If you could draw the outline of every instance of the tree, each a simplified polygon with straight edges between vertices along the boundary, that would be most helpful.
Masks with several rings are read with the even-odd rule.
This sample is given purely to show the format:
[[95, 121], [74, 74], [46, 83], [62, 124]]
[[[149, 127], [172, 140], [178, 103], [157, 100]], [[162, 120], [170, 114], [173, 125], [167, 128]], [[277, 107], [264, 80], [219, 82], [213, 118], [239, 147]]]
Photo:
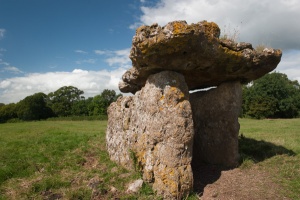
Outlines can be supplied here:
[[73, 102], [75, 103], [73, 104], [71, 112], [72, 112], [72, 115], [77, 116], [88, 116], [89, 112], [88, 111], [88, 102], [83, 96], [80, 101]]
[[57, 116], [68, 116], [72, 115], [72, 106], [77, 102], [81, 100], [81, 96], [84, 92], [75, 87], [71, 86], [64, 86], [53, 92], [49, 93], [47, 102]]
[[92, 101], [89, 105], [88, 110], [89, 108], [89, 114], [92, 115], [107, 115], [107, 109], [111, 103], [115, 101], [121, 96], [123, 96], [120, 94], [116, 95], [116, 93], [114, 90], [110, 90], [106, 89], [99, 95], [94, 96], [94, 97]]
[[19, 119], [27, 121], [30, 120], [36, 120], [45, 119], [53, 116], [54, 114], [50, 107], [48, 107], [46, 101], [47, 95], [43, 93], [36, 93], [36, 94], [29, 96], [17, 103], [17, 115]]
[[253, 81], [252, 85], [243, 87], [243, 113], [251, 117], [258, 118], [292, 118], [297, 116], [300, 109], [300, 86], [298, 81], [292, 81], [288, 79], [287, 75], [278, 72], [274, 72], [266, 75], [261, 78], [257, 80]]
[[16, 104], [14, 103], [9, 103], [11, 104], [3, 105], [0, 107], [0, 123], [4, 123], [11, 119], [16, 118], [17, 118], [16, 108]]

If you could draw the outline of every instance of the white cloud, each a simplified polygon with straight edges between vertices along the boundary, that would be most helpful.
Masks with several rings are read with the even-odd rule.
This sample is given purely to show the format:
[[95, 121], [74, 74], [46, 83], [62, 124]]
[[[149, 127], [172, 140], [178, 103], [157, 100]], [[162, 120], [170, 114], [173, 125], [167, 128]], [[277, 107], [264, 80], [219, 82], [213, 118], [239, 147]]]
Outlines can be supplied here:
[[[0, 103], [9, 103], [16, 102], [28, 96], [38, 92], [42, 92], [46, 94], [53, 92], [63, 86], [73, 86], [84, 91], [84, 96], [88, 97], [98, 95], [105, 89], [111, 89], [119, 93], [118, 84], [123, 74], [130, 66], [131, 62], [129, 58], [130, 48], [114, 51], [104, 50], [95, 50], [94, 54], [105, 56], [105, 61], [111, 66], [113, 66], [113, 70], [90, 71], [79, 69], [75, 69], [71, 72], [58, 72], [36, 73], [26, 74], [23, 76], [4, 79], [0, 80]], [[22, 71], [14, 67], [10, 67], [9, 63], [6, 63], [0, 58], [0, 64], [5, 65], [2, 69], [7, 71], [23, 73]], [[78, 64], [88, 63], [92, 64], [96, 63], [97, 59], [89, 59], [85, 60], [81, 60], [76, 62]]]
[[136, 29], [140, 26], [144, 24], [140, 22], [135, 22], [135, 23], [130, 25], [129, 28], [132, 29]]
[[105, 62], [107, 62], [109, 66], [119, 66], [127, 68], [130, 67], [131, 61], [129, 58], [130, 50], [130, 48], [127, 48], [125, 49], [113, 51], [105, 50], [94, 50], [95, 54], [99, 55], [103, 55], [107, 57], [105, 60]]
[[[16, 74], [23, 73], [21, 70], [16, 67], [12, 66], [6, 66], [8, 67], [4, 67], [1, 71], [2, 72], [10, 72]], [[5, 65], [8, 65], [8, 63], [5, 63]]]
[[82, 54], [88, 54], [88, 52], [81, 50], [75, 50], [74, 52]]
[[155, 6], [149, 7], [143, 6], [141, 7], [142, 15], [139, 22], [137, 22], [130, 26], [134, 27], [139, 23], [150, 25], [157, 22], [158, 24], [163, 25], [171, 21], [178, 20], [185, 20], [189, 23], [195, 23], [202, 20], [213, 21], [217, 23], [221, 29], [225, 26], [235, 28], [237, 27], [241, 40], [252, 43], [255, 45], [263, 43], [275, 47], [273, 48], [292, 49], [300, 49], [300, 28], [298, 20], [300, 17], [300, 1], [296, 0], [275, 0], [271, 1], [267, 0], [253, 0], [249, 1], [233, 0], [160, 0]]
[[5, 29], [0, 29], [0, 38], [1, 40], [4, 36], [6, 31]]
[[110, 66], [118, 65], [122, 66], [126, 66], [130, 64], [131, 62], [130, 58], [129, 60], [130, 48], [127, 49], [115, 51], [114, 51], [112, 56], [111, 54], [111, 57], [105, 60], [109, 65]]
[[300, 64], [300, 50], [295, 51], [295, 50], [293, 51], [288, 51], [284, 54], [283, 55], [282, 59], [276, 70], [280, 72], [288, 75], [289, 79], [294, 80], [298, 80], [299, 84], [300, 82], [300, 68], [299, 70]]
[[0, 65], [10, 66], [8, 65], [11, 65], [7, 62], [6, 62], [1, 59], [0, 60]]
[[98, 50], [94, 50], [94, 53], [98, 55], [104, 55], [108, 53], [108, 51]]
[[87, 60], [82, 60], [76, 61], [76, 64], [85, 64], [83, 63], [91, 64], [95, 64], [97, 60], [95, 59], [85, 59]]
[[119, 93], [118, 87], [118, 83], [122, 75], [126, 69], [121, 67], [111, 71], [106, 70], [96, 71], [88, 71], [80, 69], [75, 69], [71, 72], [59, 72], [37, 73], [28, 74], [22, 77], [17, 77], [5, 79], [0, 82], [0, 95], [1, 103], [8, 103], [17, 102], [25, 97], [33, 94], [38, 92], [42, 92], [46, 94], [53, 92], [63, 86], [73, 86], [79, 89], [84, 91], [84, 96], [88, 97], [97, 95], [101, 93], [105, 89], [110, 89], [114, 90]]

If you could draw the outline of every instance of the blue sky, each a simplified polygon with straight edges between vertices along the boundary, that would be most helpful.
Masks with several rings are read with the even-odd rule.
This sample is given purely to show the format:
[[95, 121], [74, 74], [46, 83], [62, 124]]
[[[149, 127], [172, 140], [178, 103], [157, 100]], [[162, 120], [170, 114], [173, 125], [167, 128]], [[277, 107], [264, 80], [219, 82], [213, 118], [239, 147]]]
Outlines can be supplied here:
[[298, 20], [300, 16], [300, 2], [296, 0], [251, 0], [247, 1], [235, 0], [113, 0], [106, 1], [102, 0], [0, 0], [0, 102], [6, 103], [17, 102], [22, 99], [37, 92], [43, 92], [47, 94], [54, 91], [63, 86], [70, 85], [77, 87], [85, 92], [85, 96], [93, 96], [101, 93], [103, 89], [113, 89], [119, 93], [117, 84], [125, 70], [132, 66], [128, 57], [131, 45], [132, 38], [138, 26], [144, 24], [150, 25], [155, 22], [163, 26], [169, 21], [178, 20], [186, 20], [189, 24], [204, 20], [213, 21], [217, 23], [224, 33], [237, 35], [239, 41], [249, 42], [255, 45], [262, 44], [283, 50], [283, 59], [276, 70], [288, 75], [290, 79], [300, 81], [300, 28]]
[[[57, 70], [71, 71], [75, 68], [79, 68], [91, 70], [96, 70], [103, 69], [107, 67], [102, 57], [94, 53], [95, 50], [112, 51], [129, 48], [131, 44], [131, 40], [134, 30], [128, 28], [136, 19], [140, 12], [138, 8], [139, 1], [133, 1], [111, 0], [107, 1], [91, 0], [87, 1], [81, 0], [0, 0], [0, 27], [5, 30], [4, 35], [0, 44], [4, 54], [1, 58], [24, 73], [32, 73], [36, 72], [40, 73]], [[15, 75], [7, 73], [1, 73], [0, 78], [7, 78]]]

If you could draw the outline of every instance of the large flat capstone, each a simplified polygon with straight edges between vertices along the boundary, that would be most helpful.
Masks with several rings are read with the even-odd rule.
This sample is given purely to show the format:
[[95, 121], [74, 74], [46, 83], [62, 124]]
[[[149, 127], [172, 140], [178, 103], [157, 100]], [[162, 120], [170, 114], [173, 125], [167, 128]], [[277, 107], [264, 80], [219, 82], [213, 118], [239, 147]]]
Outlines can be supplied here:
[[198, 23], [189, 25], [184, 21], [175, 21], [169, 23], [164, 27], [154, 24], [151, 26], [141, 26], [136, 30], [136, 34], [133, 38], [130, 56], [133, 66], [123, 75], [122, 80], [119, 84], [119, 89], [123, 92], [128, 92], [135, 93], [143, 87], [149, 75], [162, 71], [169, 70], [178, 72], [184, 75], [187, 84], [190, 90], [203, 88], [212, 86], [216, 86], [224, 82], [229, 81], [249, 82], [260, 77], [276, 68], [281, 58], [282, 53], [279, 49], [266, 48], [260, 52], [253, 49], [251, 43], [236, 43], [233, 41], [219, 38], [220, 30], [216, 23], [204, 21]]

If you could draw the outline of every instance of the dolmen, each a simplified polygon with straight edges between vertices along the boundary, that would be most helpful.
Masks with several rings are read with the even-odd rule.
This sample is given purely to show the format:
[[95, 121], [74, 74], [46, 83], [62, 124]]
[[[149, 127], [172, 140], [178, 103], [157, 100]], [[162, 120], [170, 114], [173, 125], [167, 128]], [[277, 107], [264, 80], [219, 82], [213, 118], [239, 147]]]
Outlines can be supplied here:
[[157, 24], [149, 26], [144, 25], [138, 28], [132, 42], [130, 57], [133, 66], [125, 72], [119, 85], [120, 92], [135, 94], [131, 96], [122, 96], [108, 107], [108, 123], [106, 135], [107, 150], [112, 160], [130, 170], [139, 170], [146, 182], [151, 183], [154, 191], [165, 199], [181, 199], [188, 195], [193, 189], [193, 172], [191, 163], [206, 163], [231, 167], [237, 167], [239, 158], [238, 149], [238, 140], [239, 128], [238, 117], [241, 111], [242, 97], [242, 85], [258, 78], [275, 69], [280, 61], [282, 53], [279, 49], [266, 48], [259, 51], [254, 49], [250, 43], [238, 42], [225, 38], [219, 38], [220, 32], [218, 25], [213, 22], [202, 21], [195, 24], [188, 24], [184, 21], [173, 21], [162, 27]]

